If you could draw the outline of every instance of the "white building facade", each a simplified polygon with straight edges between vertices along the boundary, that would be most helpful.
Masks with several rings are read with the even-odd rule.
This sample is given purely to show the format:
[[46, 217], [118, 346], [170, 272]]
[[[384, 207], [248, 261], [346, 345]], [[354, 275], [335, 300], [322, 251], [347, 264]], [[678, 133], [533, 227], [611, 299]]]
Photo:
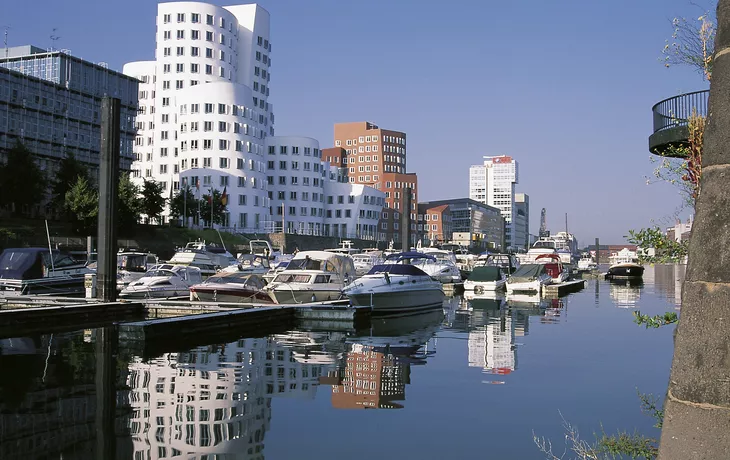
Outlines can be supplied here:
[[268, 220], [269, 206], [265, 176], [264, 139], [274, 133], [274, 117], [269, 98], [270, 66], [269, 13], [256, 4], [223, 7], [197, 2], [171, 2], [158, 5], [155, 61], [132, 62], [124, 66], [124, 73], [140, 79], [140, 116], [135, 147], [136, 160], [132, 167], [134, 176], [163, 183], [167, 191], [179, 189], [181, 184], [198, 185], [187, 180], [196, 177], [204, 194], [214, 189], [232, 196], [231, 188], [245, 189], [245, 200], [229, 199], [225, 226], [237, 226], [262, 231], [261, 225]]
[[500, 210], [501, 214], [505, 221], [505, 247], [512, 247], [515, 241], [516, 233], [514, 220], [515, 212], [515, 186], [518, 182], [518, 166], [516, 160], [508, 156], [497, 156], [493, 157], [485, 156], [483, 165], [470, 166], [470, 198], [485, 204], [495, 207]]

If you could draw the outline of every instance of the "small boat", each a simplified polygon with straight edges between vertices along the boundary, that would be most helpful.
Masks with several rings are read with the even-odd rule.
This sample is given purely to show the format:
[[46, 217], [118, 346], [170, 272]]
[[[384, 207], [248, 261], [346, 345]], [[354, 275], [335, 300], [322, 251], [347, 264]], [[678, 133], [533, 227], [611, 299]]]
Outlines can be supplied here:
[[265, 275], [271, 269], [268, 258], [260, 255], [252, 254], [240, 254], [237, 260], [237, 264], [231, 265], [220, 271], [228, 273], [249, 274]]
[[495, 253], [491, 254], [486, 254], [480, 255], [475, 263], [475, 266], [499, 266], [507, 275], [514, 273], [520, 264], [517, 258], [511, 254], [506, 254]]
[[86, 274], [95, 272], [88, 266], [86, 261], [78, 261], [66, 253], [56, 250], [51, 251], [47, 248], [7, 248], [0, 255], [0, 292], [23, 294], [71, 295], [80, 295], [84, 293], [84, 278]]
[[199, 268], [203, 277], [214, 275], [219, 269], [238, 263], [232, 254], [223, 248], [213, 244], [208, 244], [204, 240], [187, 243], [185, 247], [178, 250], [168, 262], [175, 265], [184, 265]]
[[[458, 283], [462, 281], [461, 273], [456, 265], [456, 260], [454, 254], [448, 251], [432, 248], [422, 248], [421, 253], [431, 256], [430, 258], [420, 258], [413, 264], [417, 264], [419, 268], [435, 279], [443, 283]], [[392, 257], [398, 257], [399, 254], [387, 257], [386, 262]]]
[[348, 255], [353, 256], [357, 254], [361, 253], [361, 250], [354, 248], [352, 241], [348, 240], [344, 240], [340, 242], [340, 247], [331, 249], [325, 249], [325, 251]]
[[296, 254], [284, 270], [278, 274], [264, 289], [276, 304], [293, 304], [340, 299], [342, 288], [357, 276], [351, 256], [325, 251], [303, 251]]
[[495, 291], [503, 289], [507, 279], [505, 274], [500, 266], [488, 265], [480, 266], [474, 268], [470, 276], [464, 283], [464, 287], [465, 291], [473, 291], [476, 293], [480, 293], [486, 291]]
[[263, 275], [264, 280], [268, 283], [272, 282], [275, 277], [288, 266], [289, 262], [287, 261], [283, 261], [278, 263], [275, 267], [271, 268], [267, 273]]
[[260, 274], [247, 273], [243, 271], [235, 272], [229, 272], [223, 271], [208, 278], [204, 282], [190, 286], [190, 301], [199, 301], [227, 302], [240, 303], [272, 303], [270, 296], [263, 289], [267, 283]]
[[372, 268], [376, 265], [382, 264], [383, 260], [377, 252], [368, 252], [364, 253], [356, 254], [352, 256], [355, 269], [357, 276], [362, 276], [369, 272]]
[[160, 264], [152, 267], [138, 280], [131, 283], [121, 291], [120, 298], [162, 298], [183, 296], [187, 296], [191, 286], [202, 282], [201, 270], [196, 267], [183, 265], [165, 264]]
[[569, 274], [563, 264], [559, 255], [555, 254], [544, 254], [538, 256], [536, 259], [536, 263], [545, 265], [545, 270], [551, 278], [551, 284], [559, 284], [569, 280]]
[[520, 266], [507, 280], [506, 285], [507, 293], [520, 292], [531, 292], [539, 294], [542, 292], [542, 286], [551, 283], [552, 277], [546, 272], [546, 264], [525, 264]]
[[644, 267], [638, 263], [638, 258], [635, 252], [629, 250], [625, 248], [609, 257], [610, 262], [611, 264], [605, 277], [608, 279], [611, 278], [636, 279], [643, 277]]
[[129, 249], [121, 249], [117, 254], [117, 289], [121, 290], [132, 282], [138, 280], [153, 266], [159, 263], [157, 256], [146, 252], [142, 252]]
[[591, 271], [596, 270], [598, 266], [594, 260], [590, 253], [583, 253], [581, 257], [578, 262], [577, 267], [578, 271], [583, 272], [587, 272]]
[[359, 306], [373, 306], [373, 313], [385, 313], [413, 311], [442, 307], [445, 296], [441, 282], [435, 280], [421, 269], [417, 263], [420, 258], [427, 258], [431, 256], [416, 253], [401, 253], [401, 257], [389, 256], [388, 263], [376, 265], [365, 275], [344, 287], [342, 292], [349, 298], [352, 305]]

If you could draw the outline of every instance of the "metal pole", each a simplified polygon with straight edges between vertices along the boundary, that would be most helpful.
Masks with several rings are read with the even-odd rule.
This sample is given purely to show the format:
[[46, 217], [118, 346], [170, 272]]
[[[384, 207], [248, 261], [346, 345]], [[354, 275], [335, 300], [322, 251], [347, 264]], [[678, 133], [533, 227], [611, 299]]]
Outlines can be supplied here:
[[210, 201], [211, 213], [211, 217], [210, 226], [212, 230], [213, 228], [213, 211], [214, 199], [213, 188], [211, 185], [210, 192]]
[[599, 238], [596, 238], [595, 240], [596, 252], [596, 256], [595, 260], [596, 264], [599, 264], [600, 262], [600, 251]]
[[116, 264], [117, 240], [117, 205], [120, 150], [120, 110], [121, 102], [119, 98], [104, 97], [102, 101], [101, 144], [99, 179], [99, 204], [97, 286], [97, 298], [106, 302], [112, 302], [116, 300], [117, 268]]
[[184, 183], [184, 187], [182, 188], [183, 192], [184, 206], [184, 212], [183, 227], [187, 227], [187, 215], [186, 211], [187, 211], [186, 205], [187, 189], [186, 178], [182, 178], [182, 182]]

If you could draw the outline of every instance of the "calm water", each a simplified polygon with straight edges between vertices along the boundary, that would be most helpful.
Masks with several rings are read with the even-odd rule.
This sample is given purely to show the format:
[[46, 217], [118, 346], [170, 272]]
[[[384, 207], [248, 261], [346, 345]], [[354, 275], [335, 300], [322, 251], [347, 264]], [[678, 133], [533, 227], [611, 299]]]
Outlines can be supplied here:
[[668, 379], [672, 349], [672, 326], [650, 331], [633, 324], [632, 310], [656, 314], [677, 308], [684, 267], [647, 267], [643, 285], [635, 286], [590, 280], [583, 291], [558, 300], [536, 303], [531, 299], [449, 299], [443, 311], [409, 318], [375, 321], [369, 331], [322, 331], [305, 329], [256, 338], [243, 338], [187, 349], [166, 349], [163, 343], [148, 348], [116, 342], [110, 329], [0, 340], [0, 459], [50, 458], [54, 459], [109, 458], [132, 459], [184, 458], [269, 459], [312, 458], [434, 458], [542, 459], [532, 440], [533, 432], [562, 444], [562, 418], [577, 426], [586, 439], [602, 427], [608, 432], [623, 429], [658, 436], [652, 420], [641, 413], [636, 390], [663, 396]]

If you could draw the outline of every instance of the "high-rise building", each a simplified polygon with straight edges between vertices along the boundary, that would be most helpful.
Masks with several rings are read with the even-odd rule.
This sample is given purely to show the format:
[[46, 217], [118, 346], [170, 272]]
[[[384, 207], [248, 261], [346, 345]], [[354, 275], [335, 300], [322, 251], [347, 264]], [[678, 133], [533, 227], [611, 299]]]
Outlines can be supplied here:
[[[350, 183], [369, 185], [384, 192], [386, 196], [386, 204], [379, 226], [378, 240], [387, 242], [392, 240], [395, 246], [407, 248], [415, 243], [417, 236], [416, 219], [417, 209], [417, 176], [413, 173], [406, 173], [406, 133], [383, 129], [370, 122], [335, 123], [334, 130], [335, 149], [325, 149], [326, 157], [336, 160], [333, 164], [344, 169]], [[408, 235], [409, 241], [404, 243], [402, 235]]]
[[162, 182], [166, 190], [180, 189], [180, 172], [199, 168], [197, 175], [209, 181], [201, 184], [203, 188], [231, 192], [231, 188], [245, 188], [249, 197], [244, 204], [230, 200], [224, 226], [231, 226], [245, 214], [260, 225], [269, 220], [269, 200], [267, 192], [265, 153], [265, 137], [274, 135], [273, 106], [268, 102], [272, 48], [269, 38], [269, 13], [256, 4], [223, 7], [197, 2], [171, 2], [158, 4], [155, 60], [130, 63], [124, 66], [124, 73], [140, 79], [140, 115], [135, 149], [136, 160], [132, 167], [134, 177]]
[[121, 148], [120, 169], [129, 171], [133, 158], [133, 144], [135, 140], [135, 116], [137, 112], [138, 81], [124, 74], [108, 69], [105, 63], [92, 63], [73, 56], [66, 50], [49, 51], [33, 46], [21, 46], [4, 49], [0, 56], [0, 161], [4, 161], [5, 150], [14, 146], [18, 140], [33, 153], [39, 166], [49, 178], [54, 176], [60, 161], [69, 153], [87, 166], [94, 177], [98, 172], [101, 146], [101, 97], [110, 96], [120, 99], [120, 140]]
[[522, 193], [517, 193], [514, 195], [515, 209], [514, 221], [515, 235], [513, 247], [528, 250], [530, 246], [529, 217], [530, 219], [529, 204], [529, 195]]
[[499, 209], [505, 221], [505, 246], [511, 247], [516, 243], [514, 222], [515, 208], [514, 198], [515, 194], [515, 186], [518, 182], [518, 166], [516, 160], [508, 156], [485, 156], [483, 165], [470, 166], [470, 198]]

